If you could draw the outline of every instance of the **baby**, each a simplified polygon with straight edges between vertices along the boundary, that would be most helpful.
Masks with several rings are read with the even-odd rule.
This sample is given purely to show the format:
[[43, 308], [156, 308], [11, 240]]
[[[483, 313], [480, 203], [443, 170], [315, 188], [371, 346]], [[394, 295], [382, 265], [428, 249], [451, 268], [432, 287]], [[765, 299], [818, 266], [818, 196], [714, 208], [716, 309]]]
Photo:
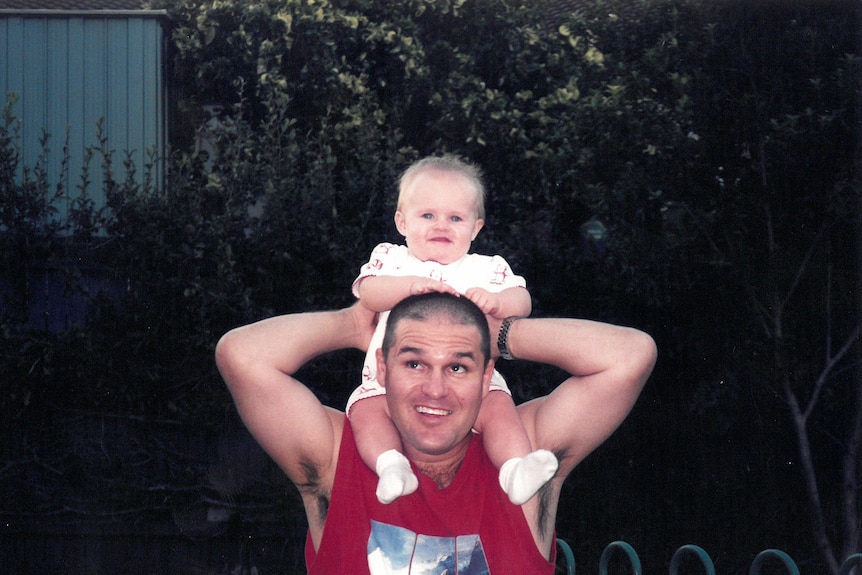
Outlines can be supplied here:
[[[406, 297], [432, 291], [447, 292], [469, 298], [487, 315], [500, 319], [515, 316], [528, 316], [531, 310], [531, 299], [523, 278], [514, 274], [507, 262], [500, 256], [468, 254], [471, 243], [484, 225], [484, 187], [479, 168], [452, 156], [426, 158], [414, 164], [401, 175], [395, 225], [405, 238], [406, 246], [383, 243], [376, 247], [353, 285], [353, 293], [366, 308], [382, 314], [366, 355], [361, 384], [350, 396], [347, 407], [359, 452], [363, 460], [378, 476], [377, 498], [385, 505], [418, 489], [418, 482], [408, 460], [400, 451], [400, 436], [389, 417], [383, 388], [376, 379], [376, 351], [381, 345], [388, 311]], [[482, 402], [474, 430], [482, 434], [486, 452], [499, 471], [499, 483], [513, 504], [520, 505], [529, 500], [556, 473], [558, 462], [553, 454], [546, 450], [531, 451], [531, 445], [503, 376], [495, 371], [487, 395]]]

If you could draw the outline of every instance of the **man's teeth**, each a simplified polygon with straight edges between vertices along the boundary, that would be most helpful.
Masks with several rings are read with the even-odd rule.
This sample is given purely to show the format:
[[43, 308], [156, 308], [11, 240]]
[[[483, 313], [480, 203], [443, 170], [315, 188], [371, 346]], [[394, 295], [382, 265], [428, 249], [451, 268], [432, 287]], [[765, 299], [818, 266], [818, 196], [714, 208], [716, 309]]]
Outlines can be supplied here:
[[418, 406], [415, 408], [417, 412], [424, 414], [443, 416], [450, 415], [451, 411], [447, 410], [430, 408], [431, 407]]

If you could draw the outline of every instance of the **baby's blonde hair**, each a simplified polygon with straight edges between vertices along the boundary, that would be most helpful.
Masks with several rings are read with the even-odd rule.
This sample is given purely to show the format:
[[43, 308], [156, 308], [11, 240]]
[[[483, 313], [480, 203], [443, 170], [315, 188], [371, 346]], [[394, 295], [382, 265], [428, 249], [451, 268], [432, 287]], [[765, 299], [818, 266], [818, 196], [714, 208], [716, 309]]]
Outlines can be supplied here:
[[468, 162], [454, 155], [448, 154], [441, 156], [429, 156], [414, 163], [403, 172], [399, 179], [399, 192], [396, 209], [400, 210], [407, 190], [418, 175], [428, 170], [437, 170], [447, 172], [453, 172], [463, 175], [475, 192], [477, 213], [478, 219], [485, 220], [485, 198], [486, 192], [481, 169], [476, 165]]

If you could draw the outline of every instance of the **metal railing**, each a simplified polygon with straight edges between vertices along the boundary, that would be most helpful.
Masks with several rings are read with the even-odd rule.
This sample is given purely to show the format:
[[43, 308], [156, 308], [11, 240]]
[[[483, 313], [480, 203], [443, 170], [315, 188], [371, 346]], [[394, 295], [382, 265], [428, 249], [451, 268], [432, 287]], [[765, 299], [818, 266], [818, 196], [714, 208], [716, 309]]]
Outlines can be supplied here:
[[[632, 575], [642, 575], [642, 569], [640, 559], [634, 548], [629, 544], [623, 541], [616, 541], [607, 545], [600, 556], [599, 569], [599, 575], [608, 575], [611, 558], [622, 553], [630, 565]], [[703, 568], [703, 575], [716, 575], [714, 563], [708, 553], [702, 548], [696, 545], [685, 545], [678, 548], [672, 557], [669, 568], [669, 575], [683, 575], [681, 568], [685, 557], [692, 556], [699, 560]], [[800, 575], [799, 569], [795, 561], [786, 553], [777, 549], [766, 549], [758, 554], [753, 561], [749, 569], [748, 575], [760, 575], [762, 569], [765, 564], [777, 561], [783, 565], [788, 575]], [[573, 551], [568, 543], [561, 539], [557, 539], [558, 548], [564, 564], [566, 575], [575, 575], [576, 567]], [[862, 553], [857, 553], [849, 556], [843, 563], [838, 575], [850, 575], [855, 568], [856, 573], [862, 574]]]

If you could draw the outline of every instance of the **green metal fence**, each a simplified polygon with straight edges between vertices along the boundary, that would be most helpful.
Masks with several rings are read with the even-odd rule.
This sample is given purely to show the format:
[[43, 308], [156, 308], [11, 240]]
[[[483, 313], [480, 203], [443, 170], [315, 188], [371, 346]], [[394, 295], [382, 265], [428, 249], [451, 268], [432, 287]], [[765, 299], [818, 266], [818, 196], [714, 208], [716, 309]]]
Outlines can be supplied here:
[[[607, 545], [600, 556], [599, 575], [608, 575], [611, 559], [622, 554], [628, 562], [632, 575], [642, 575], [642, 571], [640, 559], [634, 548], [629, 544], [623, 541], [616, 541]], [[669, 568], [669, 575], [684, 575], [681, 569], [683, 559], [687, 556], [692, 556], [699, 560], [703, 568], [703, 575], [716, 575], [714, 563], [708, 553], [702, 548], [696, 545], [685, 545], [678, 548], [672, 557]], [[785, 567], [787, 575], [800, 575], [799, 568], [793, 559], [785, 552], [775, 549], [768, 549], [759, 553], [751, 564], [748, 575], [760, 575], [762, 567], [767, 564], [774, 565], [776, 561]], [[575, 575], [576, 567], [574, 556], [571, 547], [563, 539], [558, 539], [559, 560], [557, 564], [564, 565], [566, 575]], [[848, 557], [842, 565], [839, 575], [850, 575], [854, 571], [862, 575], [862, 553], [857, 553]]]

